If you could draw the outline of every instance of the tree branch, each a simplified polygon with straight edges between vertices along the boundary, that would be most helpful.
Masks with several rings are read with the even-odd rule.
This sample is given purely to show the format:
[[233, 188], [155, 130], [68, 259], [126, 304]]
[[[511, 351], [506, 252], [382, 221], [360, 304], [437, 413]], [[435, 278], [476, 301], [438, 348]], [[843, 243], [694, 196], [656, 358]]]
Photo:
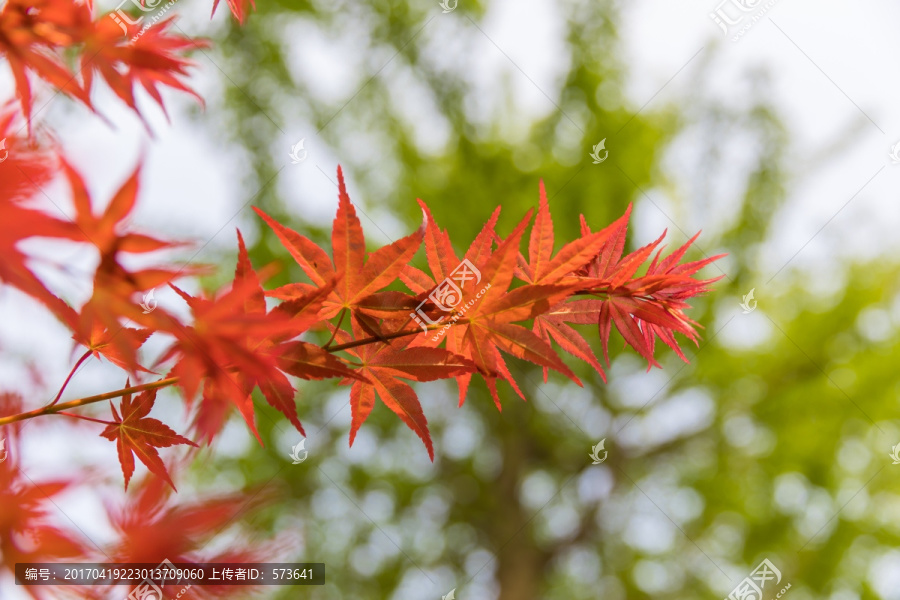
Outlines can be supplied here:
[[[376, 337], [364, 338], [343, 344], [322, 348], [329, 352], [334, 352], [382, 341], [394, 339], [422, 333], [422, 329], [401, 331], [385, 335], [380, 338]], [[445, 326], [442, 322], [441, 324], [429, 325], [427, 329], [430, 331], [439, 329]], [[460, 319], [452, 323], [448, 323], [445, 325], [455, 325], [469, 323], [468, 319]]]
[[53, 405], [48, 405], [32, 411], [4, 417], [0, 417], [0, 426], [2, 426], [43, 415], [58, 413], [70, 409], [123, 396], [128, 394], [166, 387], [177, 383], [179, 377], [170, 377], [156, 381], [124, 388], [98, 395], [91, 396]]
[[[89, 351], [79, 359], [73, 368], [53, 402], [41, 408], [18, 414], [4, 417], [0, 417], [0, 427], [16, 422], [50, 414], [62, 413], [68, 416], [93, 420], [85, 417], [63, 412], [69, 409], [123, 396], [128, 394], [167, 387], [177, 383], [179, 377], [171, 377], [135, 386], [128, 387], [98, 395], [86, 397], [62, 403], [58, 403], [59, 398], [78, 367], [92, 353]], [[423, 333], [422, 329], [400, 331], [385, 335], [381, 338], [375, 337], [364, 338], [343, 344], [322, 347], [329, 352], [335, 352], [369, 344]], [[468, 323], [468, 319], [463, 318], [455, 321], [430, 325], [426, 329], [430, 331], [440, 329], [446, 326], [460, 325]]]

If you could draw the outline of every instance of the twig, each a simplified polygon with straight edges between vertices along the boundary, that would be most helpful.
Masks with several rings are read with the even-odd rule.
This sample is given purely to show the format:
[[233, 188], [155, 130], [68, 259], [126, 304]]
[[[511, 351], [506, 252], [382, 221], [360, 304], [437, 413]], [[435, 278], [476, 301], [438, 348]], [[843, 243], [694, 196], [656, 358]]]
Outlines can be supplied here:
[[87, 350], [79, 359], [75, 364], [62, 385], [55, 398], [47, 406], [49, 407], [54, 406], [58, 402], [67, 386], [75, 374], [80, 365], [92, 354], [92, 350]]
[[45, 406], [36, 410], [0, 418], [0, 426], [1, 426], [47, 414], [59, 413], [68, 409], [90, 404], [123, 396], [128, 394], [166, 387], [177, 383], [179, 377], [170, 377], [165, 379], [129, 387], [93, 396], [78, 399], [50, 406]]

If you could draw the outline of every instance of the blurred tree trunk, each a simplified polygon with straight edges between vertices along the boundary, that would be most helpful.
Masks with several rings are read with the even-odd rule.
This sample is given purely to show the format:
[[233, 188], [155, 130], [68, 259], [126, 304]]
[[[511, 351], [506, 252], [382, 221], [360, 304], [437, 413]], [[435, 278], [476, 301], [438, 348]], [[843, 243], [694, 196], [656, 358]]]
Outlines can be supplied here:
[[495, 508], [494, 535], [497, 564], [496, 576], [500, 589], [499, 600], [537, 600], [539, 596], [539, 585], [544, 576], [543, 572], [550, 557], [536, 545], [532, 531], [534, 513], [520, 503], [520, 491], [528, 464], [533, 464], [534, 453], [525, 417], [526, 410], [504, 412], [504, 417], [509, 417], [508, 425], [502, 435], [502, 450], [503, 468], [494, 488], [495, 494]]

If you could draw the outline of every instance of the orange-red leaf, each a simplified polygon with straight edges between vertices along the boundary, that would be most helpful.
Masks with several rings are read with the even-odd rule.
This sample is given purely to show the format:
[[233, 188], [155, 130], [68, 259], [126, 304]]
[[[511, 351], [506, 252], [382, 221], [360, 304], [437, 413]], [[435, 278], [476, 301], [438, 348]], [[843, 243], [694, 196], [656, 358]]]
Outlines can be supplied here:
[[[347, 192], [343, 172], [338, 166], [339, 202], [332, 233], [332, 259], [317, 245], [303, 236], [279, 223], [259, 209], [254, 209], [272, 229], [304, 271], [316, 285], [321, 286], [327, 281], [334, 281], [334, 290], [326, 300], [322, 318], [331, 318], [345, 309], [357, 311], [360, 305], [399, 277], [421, 244], [426, 227], [421, 228], [412, 234], [374, 251], [366, 258], [366, 244], [361, 224]], [[271, 291], [267, 295], [279, 298], [291, 298], [299, 291], [303, 290], [302, 284], [293, 283]]]
[[151, 472], [167, 481], [174, 488], [165, 466], [155, 449], [180, 444], [195, 446], [194, 442], [179, 435], [159, 420], [147, 417], [154, 405], [157, 389], [144, 391], [132, 400], [132, 394], [127, 394], [122, 398], [120, 406], [121, 416], [110, 402], [115, 424], [109, 426], [99, 435], [117, 443], [118, 454], [125, 480], [126, 490], [135, 468], [134, 457], [135, 453], [140, 460]]

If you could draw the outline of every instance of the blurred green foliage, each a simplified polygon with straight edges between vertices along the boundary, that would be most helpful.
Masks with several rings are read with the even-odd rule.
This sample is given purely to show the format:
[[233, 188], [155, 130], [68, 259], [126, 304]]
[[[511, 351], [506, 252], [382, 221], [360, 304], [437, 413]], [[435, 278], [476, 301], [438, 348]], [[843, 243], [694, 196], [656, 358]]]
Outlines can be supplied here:
[[[691, 82], [681, 97], [663, 96], [641, 110], [622, 99], [627, 75], [615, 27], [620, 20], [613, 2], [560, 2], [568, 69], [557, 88], [545, 88], [549, 110], [541, 118], [517, 113], [511, 78], [528, 79], [516, 64], [491, 89], [502, 108], [486, 115], [472, 108], [473, 85], [468, 70], [480, 57], [466, 55], [466, 43], [481, 36], [488, 3], [461, 2], [455, 12], [442, 15], [437, 3], [262, 2], [245, 27], [231, 27], [211, 55], [227, 77], [224, 96], [205, 118], [225, 120], [218, 129], [246, 148], [253, 168], [247, 194], [263, 189], [254, 203], [327, 247], [329, 231], [288, 207], [297, 205], [276, 184], [286, 153], [282, 143], [298, 119], [348, 172], [351, 196], [360, 207], [391, 212], [412, 230], [422, 217], [414, 198], [423, 198], [461, 252], [497, 205], [504, 207], [499, 227], [504, 232], [537, 202], [538, 179], [546, 181], [559, 244], [577, 237], [579, 212], [597, 229], [621, 215], [630, 201], [652, 213], [665, 192], [671, 247], [686, 240], [680, 222], [700, 223], [706, 228], [691, 258], [725, 249], [730, 257], [707, 276], [725, 275], [711, 295], [698, 301], [692, 314], [707, 330], [685, 366], [665, 348], [661, 353], [664, 370], [647, 373], [635, 354], [614, 352], [608, 386], [581, 364], [583, 390], [555, 375], [544, 385], [540, 370], [519, 361], [511, 365], [530, 401], [525, 405], [503, 386], [504, 411], [498, 414], [483, 385], [474, 385], [464, 406], [457, 409], [455, 386], [436, 383], [417, 387], [437, 446], [433, 465], [415, 436], [384, 406], [376, 406], [353, 448], [346, 447], [350, 418], [348, 392], [331, 381], [303, 384], [298, 400], [311, 458], [301, 465], [289, 465], [287, 449], [298, 440], [281, 417], [261, 404], [260, 430], [267, 446], [202, 467], [201, 482], [227, 474], [249, 486], [274, 485], [283, 491], [283, 500], [252, 521], [261, 535], [289, 532], [300, 548], [295, 559], [326, 562], [328, 585], [301, 591], [304, 599], [439, 598], [455, 587], [457, 599], [566, 600], [723, 597], [766, 556], [780, 568], [792, 600], [882, 598], [872, 586], [880, 564], [897, 569], [900, 500], [889, 453], [898, 433], [893, 421], [898, 411], [896, 266], [846, 265], [845, 285], [818, 293], [814, 275], [787, 268], [771, 280], [756, 267], [760, 247], [770, 239], [779, 208], [788, 201], [785, 159], [788, 137], [768, 99], [765, 73], [748, 74], [754, 94], [739, 111], [710, 98], [708, 50], [680, 76]], [[325, 99], [291, 64], [316, 58], [297, 55], [296, 35], [313, 29], [334, 42], [328, 63], [347, 63], [356, 83], [338, 98]], [[703, 219], [720, 202], [713, 183], [727, 161], [721, 146], [726, 139], [749, 139], [750, 168], [730, 180], [743, 191], [730, 221], [710, 227]], [[661, 165], [667, 146], [688, 132], [698, 159], [688, 187], [672, 179]], [[303, 280], [299, 270], [262, 226], [251, 256], [258, 267], [278, 259], [286, 268], [271, 284]], [[403, 94], [425, 104], [444, 133], [439, 149], [421, 143]], [[603, 465], [592, 466], [587, 452], [603, 437], [610, 456]], [[605, 138], [610, 160], [594, 166], [587, 155], [592, 145]], [[737, 304], [754, 287], [759, 310], [744, 315]], [[448, 37], [462, 40], [449, 58], [438, 51]], [[322, 177], [333, 177], [334, 164], [321, 163]], [[277, 598], [297, 598], [297, 591], [285, 588]], [[365, 221], [370, 242], [379, 239]]]

